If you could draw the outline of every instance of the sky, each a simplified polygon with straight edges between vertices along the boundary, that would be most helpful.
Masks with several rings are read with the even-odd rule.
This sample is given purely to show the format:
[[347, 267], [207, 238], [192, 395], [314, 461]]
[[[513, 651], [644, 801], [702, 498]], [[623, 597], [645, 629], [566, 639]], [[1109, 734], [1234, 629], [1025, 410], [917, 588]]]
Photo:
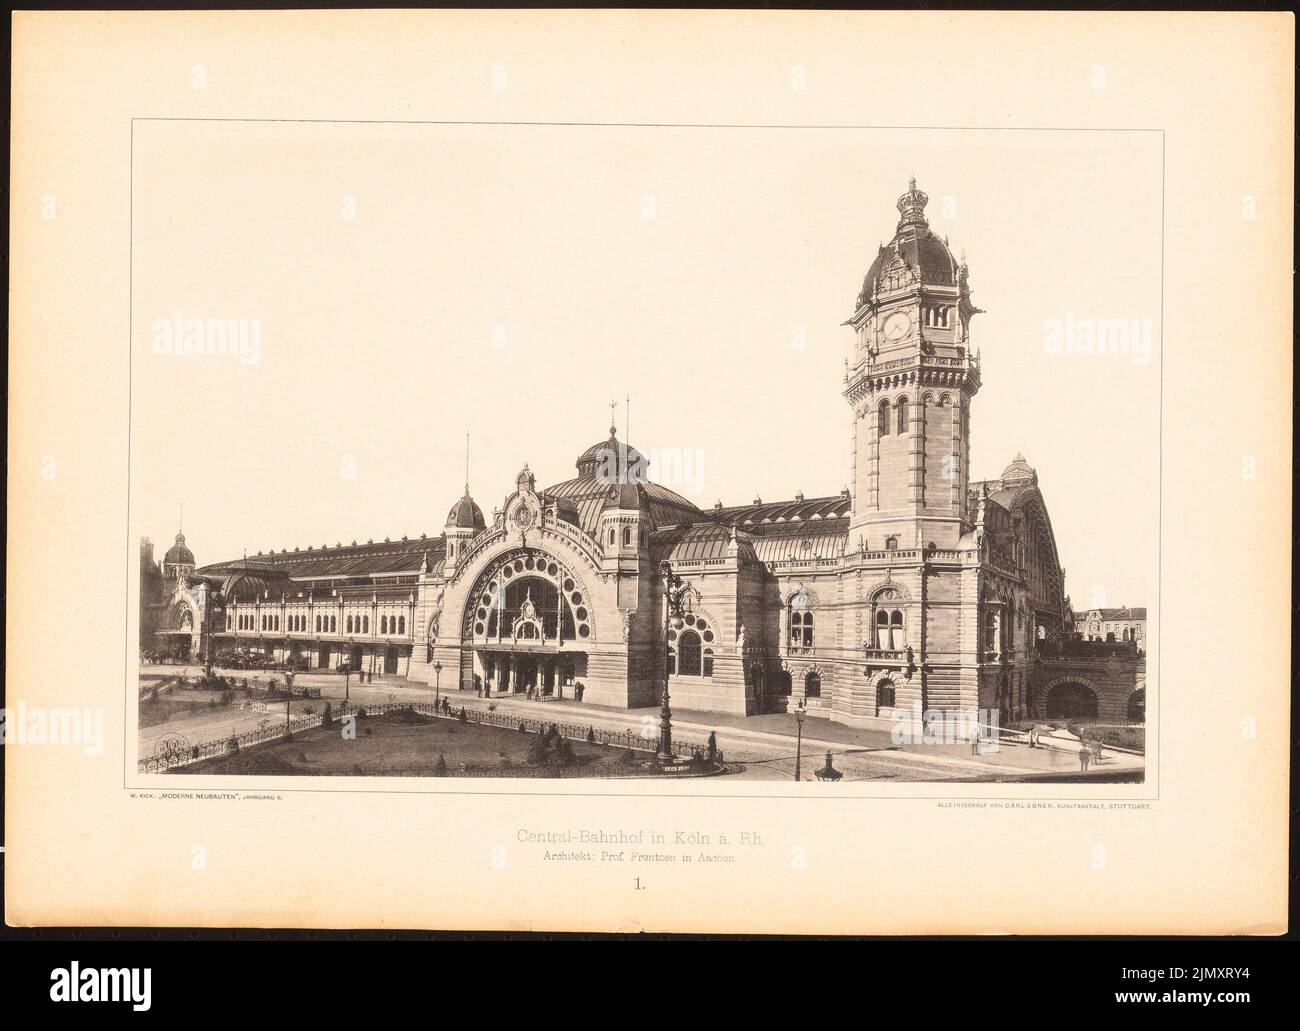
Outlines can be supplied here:
[[[487, 513], [501, 505], [526, 461], [542, 487], [574, 476], [573, 460], [615, 423], [651, 460], [650, 475], [703, 506], [836, 493], [850, 481], [850, 411], [841, 395], [854, 299], [879, 244], [892, 238], [909, 176], [930, 196], [930, 226], [966, 256], [977, 315], [970, 342], [981, 351], [983, 386], [972, 405], [972, 478], [996, 478], [1018, 451], [1037, 469], [1075, 608], [1153, 604], [1157, 579], [1161, 320], [1161, 147], [1156, 133], [204, 122], [138, 122], [134, 133], [132, 221], [132, 526], [165, 551], [184, 505], [184, 533], [200, 564], [281, 548], [438, 533], [465, 484], [468, 432], [470, 491]], [[176, 321], [247, 319], [249, 348], [244, 355], [167, 353]], [[1093, 327], [1136, 327], [1123, 353], [1087, 353]]]

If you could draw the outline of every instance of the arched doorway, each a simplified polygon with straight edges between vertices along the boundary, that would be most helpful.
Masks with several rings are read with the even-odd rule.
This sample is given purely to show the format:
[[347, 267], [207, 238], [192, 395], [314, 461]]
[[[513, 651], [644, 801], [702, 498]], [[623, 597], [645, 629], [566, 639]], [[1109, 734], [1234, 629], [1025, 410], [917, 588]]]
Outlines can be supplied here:
[[1134, 690], [1128, 701], [1127, 715], [1130, 722], [1139, 723], [1145, 723], [1145, 688]]
[[1050, 719], [1096, 718], [1098, 714], [1098, 704], [1096, 694], [1087, 686], [1074, 682], [1066, 682], [1054, 685], [1048, 693], [1045, 704], [1046, 717]]
[[875, 714], [878, 718], [884, 710], [892, 710], [896, 704], [896, 693], [895, 686], [892, 680], [887, 678], [881, 680], [877, 685], [875, 695]]

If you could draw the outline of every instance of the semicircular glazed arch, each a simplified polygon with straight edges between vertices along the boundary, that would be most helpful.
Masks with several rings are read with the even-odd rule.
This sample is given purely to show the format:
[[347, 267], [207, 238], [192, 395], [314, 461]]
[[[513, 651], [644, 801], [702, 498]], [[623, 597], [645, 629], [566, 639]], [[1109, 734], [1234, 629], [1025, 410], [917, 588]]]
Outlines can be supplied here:
[[1026, 487], [1015, 495], [1009, 508], [1013, 519], [1020, 515], [1025, 532], [1025, 565], [1029, 572], [1030, 592], [1036, 602], [1050, 606], [1055, 610], [1063, 604], [1063, 585], [1060, 572], [1059, 556], [1051, 523], [1044, 500], [1037, 487]]
[[584, 579], [563, 559], [535, 548], [516, 548], [496, 556], [478, 575], [467, 597], [462, 620], [462, 639], [467, 644], [515, 643], [548, 644], [595, 642], [595, 624], [592, 599]]

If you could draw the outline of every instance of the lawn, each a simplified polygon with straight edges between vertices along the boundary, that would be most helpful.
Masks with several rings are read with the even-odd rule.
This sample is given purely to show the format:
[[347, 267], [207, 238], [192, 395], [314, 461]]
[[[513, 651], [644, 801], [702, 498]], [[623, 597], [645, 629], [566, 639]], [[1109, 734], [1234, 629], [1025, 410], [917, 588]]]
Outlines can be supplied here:
[[[433, 775], [441, 755], [451, 777], [467, 768], [510, 776], [511, 768], [530, 767], [530, 751], [539, 735], [492, 726], [406, 713], [392, 713], [356, 720], [356, 737], [344, 737], [342, 722], [296, 734], [292, 741], [279, 741], [176, 768], [172, 773], [315, 776], [340, 775]], [[646, 760], [648, 753], [570, 740], [574, 765], [622, 763], [630, 756]]]
[[[176, 686], [151, 698], [147, 695], [139, 699], [139, 727], [149, 727], [200, 712], [207, 712], [228, 706], [222, 704], [223, 691]], [[229, 697], [238, 697], [238, 692], [225, 692]]]

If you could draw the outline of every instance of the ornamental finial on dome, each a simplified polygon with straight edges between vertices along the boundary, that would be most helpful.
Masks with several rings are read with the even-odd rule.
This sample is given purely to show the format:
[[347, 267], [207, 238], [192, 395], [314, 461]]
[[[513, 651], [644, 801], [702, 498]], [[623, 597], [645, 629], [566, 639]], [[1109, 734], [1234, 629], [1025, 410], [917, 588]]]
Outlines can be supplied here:
[[928, 222], [924, 215], [924, 211], [929, 199], [927, 194], [917, 189], [915, 177], [910, 177], [908, 191], [901, 196], [897, 202], [897, 207], [901, 216], [899, 224], [899, 229], [909, 225], [928, 226]]

